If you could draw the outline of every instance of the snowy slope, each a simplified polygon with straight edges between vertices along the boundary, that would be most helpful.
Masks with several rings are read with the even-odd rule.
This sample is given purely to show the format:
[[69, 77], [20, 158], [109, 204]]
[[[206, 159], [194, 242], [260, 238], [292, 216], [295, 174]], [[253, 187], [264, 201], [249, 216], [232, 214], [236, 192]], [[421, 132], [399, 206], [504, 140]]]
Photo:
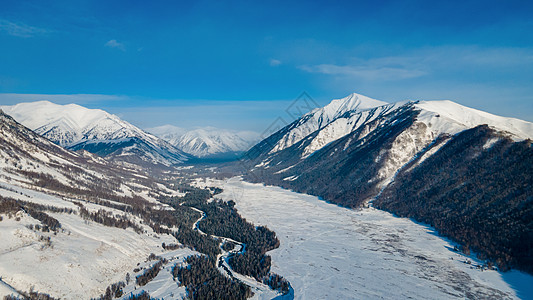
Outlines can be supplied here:
[[199, 157], [205, 157], [220, 154], [240, 152], [248, 150], [257, 140], [258, 136], [256, 133], [244, 131], [239, 132], [211, 127], [200, 128], [188, 131], [181, 128], [169, 125], [166, 125], [149, 129], [148, 131], [162, 138], [186, 153]]
[[509, 133], [514, 140], [533, 139], [533, 123], [518, 119], [498, 116], [489, 113], [464, 106], [449, 100], [442, 101], [421, 101], [416, 103], [415, 107], [421, 110], [418, 121], [423, 122], [429, 126], [434, 132], [443, 133], [455, 134], [461, 131], [481, 125], [486, 124], [495, 130]]
[[[129, 205], [119, 201], [136, 199], [159, 209], [168, 207], [155, 201], [156, 194], [170, 196], [173, 192], [154, 182], [138, 170], [131, 170], [112, 164], [101, 158], [86, 152], [75, 153], [62, 148], [28, 129], [0, 111], [0, 193], [0, 204], [7, 198], [58, 208], [72, 209], [73, 213], [55, 212], [48, 209], [46, 213], [60, 222], [61, 226], [57, 233], [37, 230], [35, 225], [43, 225], [24, 209], [0, 215], [0, 224], [0, 297], [13, 293], [13, 288], [27, 293], [31, 289], [65, 299], [89, 299], [104, 293], [107, 286], [125, 278], [127, 272], [133, 275], [135, 266], [143, 261], [152, 253], [161, 253], [177, 262], [183, 261], [184, 256], [195, 253], [188, 249], [179, 249], [171, 252], [163, 251], [161, 243], [176, 243], [175, 237], [165, 234], [157, 234], [138, 216], [118, 209]], [[117, 217], [127, 218], [142, 228], [144, 232], [137, 232], [133, 230], [106, 226], [81, 217], [78, 206], [81, 202], [90, 213], [103, 209]], [[172, 277], [159, 284], [167, 286], [177, 286]], [[178, 297], [184, 296], [184, 289], [168, 289]], [[46, 242], [49, 237], [52, 243]]]
[[329, 104], [321, 108], [316, 109], [306, 114], [293, 123], [289, 125], [284, 135], [275, 145], [270, 152], [273, 153], [287, 148], [298, 142], [315, 131], [324, 127], [337, 118], [348, 112], [361, 111], [388, 104], [385, 102], [373, 99], [359, 94], [354, 93], [344, 98], [332, 100]]
[[[401, 134], [395, 140], [388, 156], [389, 161], [395, 161], [392, 166], [390, 162], [381, 173], [381, 177], [385, 178], [390, 176], [438, 137], [444, 135], [453, 135], [467, 129], [486, 124], [495, 130], [511, 136], [514, 140], [533, 139], [533, 123], [517, 119], [501, 117], [463, 106], [451, 101], [420, 101], [418, 102], [401, 102], [385, 105], [371, 109], [361, 110], [354, 110], [338, 117], [316, 132], [314, 136], [309, 138], [310, 142], [305, 148], [302, 154], [303, 159], [328, 144], [357, 130], [364, 129], [362, 133], [355, 140], [351, 140], [350, 143], [360, 140], [364, 140], [368, 134], [382, 124], [379, 120], [389, 118], [394, 115], [394, 111], [412, 104], [412, 109], [418, 112], [415, 122]], [[375, 120], [377, 124], [371, 125]], [[345, 147], [349, 146], [348, 142]]]
[[[501, 117], [463, 106], [451, 101], [406, 101], [389, 104], [359, 95], [353, 94], [345, 98], [334, 100], [323, 108], [317, 109], [303, 116], [254, 146], [244, 157], [250, 158], [249, 168], [253, 181], [264, 181], [290, 188], [298, 187], [300, 191], [324, 196], [329, 194], [330, 200], [337, 197], [346, 198], [337, 193], [357, 191], [361, 193], [350, 197], [364, 197], [356, 201], [369, 200], [377, 195], [379, 191], [393, 181], [395, 174], [410, 162], [419, 157], [426, 159], [437, 151], [458, 133], [486, 124], [497, 134], [491, 141], [493, 143], [506, 136], [516, 141], [533, 138], [533, 123], [511, 118]], [[327, 181], [323, 176], [331, 176]], [[324, 180], [330, 184], [324, 186]]]
[[2, 106], [1, 109], [21, 123], [41, 135], [66, 148], [87, 149], [95, 149], [83, 145], [119, 140], [136, 138], [144, 146], [139, 146], [135, 143], [128, 144], [128, 148], [115, 149], [114, 153], [107, 153], [120, 158], [133, 155], [140, 158], [144, 161], [169, 165], [186, 161], [188, 156], [165, 141], [140, 129], [129, 123], [122, 120], [116, 116], [99, 109], [89, 109], [75, 104], [63, 105], [58, 105], [48, 101], [40, 101], [28, 103], [22, 103], [12, 106]]
[[344, 98], [333, 100], [327, 105], [321, 108], [313, 110], [274, 134], [275, 139], [268, 141], [269, 147], [268, 152], [272, 154], [288, 148], [314, 134], [312, 145], [307, 146], [301, 157], [305, 157], [327, 144], [340, 138], [370, 123], [377, 118], [382, 118], [392, 111], [410, 103], [414, 104], [412, 109], [420, 112], [417, 121], [426, 124], [433, 137], [442, 134], [455, 134], [466, 129], [485, 124], [498, 131], [506, 132], [518, 141], [528, 138], [533, 138], [533, 123], [511, 118], [501, 117], [463, 106], [449, 100], [441, 101], [404, 101], [391, 104], [354, 93]]
[[[21, 291], [27, 292], [31, 289], [62, 299], [91, 299], [103, 294], [110, 284], [125, 280], [126, 274], [130, 272], [132, 279], [131, 290], [140, 288], [135, 285], [135, 269], [139, 263], [143, 263], [151, 253], [164, 256], [176, 263], [182, 262], [185, 257], [197, 253], [187, 248], [166, 251], [161, 248], [161, 243], [176, 243], [171, 235], [155, 233], [149, 226], [142, 225], [142, 220], [132, 215], [127, 215], [147, 232], [137, 233], [130, 228], [125, 229], [105, 226], [82, 218], [77, 214], [56, 213], [46, 212], [61, 223], [61, 230], [56, 234], [38, 231], [28, 227], [41, 223], [23, 211], [19, 211], [13, 216], [2, 215], [3, 219], [0, 223], [0, 275], [5, 283]], [[0, 195], [40, 204], [44, 204], [59, 208], [67, 207], [76, 210], [77, 206], [73, 204], [69, 198], [58, 197], [4, 183], [0, 179]], [[180, 298], [185, 296], [184, 288], [179, 289], [172, 277], [168, 276], [154, 284], [163, 289], [159, 292], [166, 297], [171, 293]], [[107, 207], [83, 203], [91, 211], [102, 209], [113, 212], [118, 215], [124, 215], [123, 211], [115, 211]], [[0, 297], [14, 293], [6, 288], [0, 288]], [[50, 237], [52, 245], [48, 245], [40, 237]], [[170, 269], [173, 264], [165, 267]]]

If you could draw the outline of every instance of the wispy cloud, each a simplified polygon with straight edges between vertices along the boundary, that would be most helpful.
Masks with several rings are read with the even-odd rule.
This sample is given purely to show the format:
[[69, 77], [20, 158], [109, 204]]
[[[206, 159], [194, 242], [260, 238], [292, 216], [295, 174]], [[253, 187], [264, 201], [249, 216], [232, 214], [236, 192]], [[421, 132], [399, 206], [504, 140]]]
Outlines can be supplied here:
[[50, 30], [43, 28], [31, 26], [27, 24], [23, 23], [17, 23], [9, 21], [4, 19], [0, 19], [0, 31], [9, 35], [19, 37], [26, 38], [30, 38], [35, 36], [47, 34], [51, 32]]
[[503, 47], [493, 47], [465, 46], [445, 46], [425, 49], [416, 55], [420, 56], [424, 56], [435, 63], [440, 62], [444, 65], [449, 67], [451, 62], [457, 66], [466, 66], [501, 67], [515, 67], [533, 63], [533, 48]]
[[419, 77], [427, 74], [427, 72], [419, 69], [412, 69], [397, 67], [393, 67], [381, 65], [345, 65], [323, 64], [309, 66], [305, 65], [298, 67], [302, 70], [312, 73], [320, 73], [330, 75], [335, 75], [355, 77], [367, 80], [399, 80]]
[[274, 66], [273, 67], [281, 65], [283, 63], [279, 60], [277, 59], [273, 59], [273, 58], [269, 60], [269, 62], [270, 66]]
[[396, 81], [414, 78], [446, 74], [457, 73], [458, 78], [466, 73], [478, 72], [481, 76], [490, 72], [496, 72], [500, 74], [506, 70], [512, 70], [533, 64], [533, 48], [495, 48], [464, 45], [457, 46], [444, 46], [415, 49], [395, 56], [376, 57], [367, 59], [344, 57], [344, 64], [305, 64], [297, 67], [305, 72], [329, 75], [333, 78], [346, 78], [371, 81]]
[[104, 46], [111, 48], [115, 48], [120, 50], [122, 51], [126, 51], [125, 45], [122, 43], [121, 43], [114, 39], [112, 39], [105, 43]]

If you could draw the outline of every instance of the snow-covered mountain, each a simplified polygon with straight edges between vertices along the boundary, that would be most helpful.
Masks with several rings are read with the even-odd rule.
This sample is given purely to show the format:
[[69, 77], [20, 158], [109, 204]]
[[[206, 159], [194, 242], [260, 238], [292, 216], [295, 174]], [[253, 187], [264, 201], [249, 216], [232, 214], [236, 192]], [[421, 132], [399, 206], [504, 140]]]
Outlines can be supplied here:
[[497, 262], [502, 269], [517, 268], [533, 273], [533, 264], [525, 258], [531, 255], [530, 251], [515, 242], [533, 243], [528, 231], [533, 209], [531, 203], [533, 172], [533, 123], [511, 118], [505, 118], [460, 105], [451, 101], [406, 101], [388, 104], [355, 94], [346, 98], [334, 101], [323, 108], [312, 111], [259, 143], [247, 152], [237, 167], [248, 166], [244, 179], [279, 186], [299, 192], [319, 196], [326, 200], [349, 207], [359, 207], [369, 204], [402, 216], [413, 217], [417, 220], [428, 223], [466, 247], [470, 247]]
[[237, 132], [229, 130], [210, 127], [200, 128], [188, 131], [182, 128], [170, 125], [165, 125], [146, 130], [165, 140], [179, 149], [189, 154], [199, 157], [209, 157], [236, 154], [247, 150], [258, 141], [258, 134], [248, 131]]
[[[153, 181], [142, 171], [123, 167], [86, 151], [73, 152], [57, 145], [17, 122], [0, 109], [0, 181], [6, 182], [33, 189], [38, 188], [56, 193], [65, 193], [66, 195], [75, 193], [95, 196], [99, 193], [113, 195], [129, 195], [144, 184], [146, 189], [151, 188]], [[129, 180], [136, 182], [132, 187], [125, 183]], [[92, 190], [98, 185], [98, 191]]]
[[47, 101], [33, 102], [1, 107], [5, 112], [27, 127], [57, 144], [72, 150], [84, 149], [90, 152], [120, 160], [135, 163], [142, 163], [161, 164], [167, 166], [185, 161], [190, 157], [165, 141], [140, 129], [116, 116], [99, 109], [90, 109], [74, 104], [60, 105]]
[[408, 110], [415, 115], [409, 131], [417, 130], [416, 134], [411, 137], [416, 140], [411, 150], [407, 144], [402, 144], [405, 156], [402, 160], [402, 164], [411, 158], [418, 151], [429, 145], [435, 138], [445, 135], [453, 135], [470, 128], [485, 124], [496, 131], [504, 133], [514, 140], [522, 140], [533, 137], [533, 123], [517, 119], [502, 117], [474, 109], [466, 107], [451, 101], [404, 101], [391, 104], [354, 93], [344, 98], [334, 100], [324, 107], [311, 111], [258, 144], [249, 151], [249, 157], [262, 156], [264, 166], [270, 165], [268, 157], [275, 157], [276, 153], [292, 148], [291, 154], [297, 153], [300, 159], [304, 159], [329, 144], [355, 132], [360, 132], [355, 140], [351, 140], [344, 146], [344, 150], [356, 141], [367, 142], [366, 137], [389, 122], [391, 126], [403, 120], [394, 119]]
[[276, 152], [282, 150], [291, 146], [310, 134], [326, 126], [331, 122], [336, 119], [351, 111], [361, 111], [388, 104], [385, 102], [377, 100], [361, 95], [353, 93], [344, 98], [332, 100], [329, 104], [321, 108], [317, 108], [303, 116], [285, 128], [283, 136], [277, 141], [275, 146], [271, 150], [271, 152]]
[[15, 295], [19, 299], [30, 299], [28, 294], [33, 291], [32, 299], [50, 299], [47, 295], [60, 299], [90, 299], [106, 293], [108, 286], [119, 281], [130, 282], [129, 286], [123, 288], [125, 295], [136, 292], [135, 280], [129, 281], [130, 273], [133, 278], [143, 273], [142, 269], [151, 267], [155, 262], [147, 258], [151, 253], [164, 256], [168, 261], [167, 272], [161, 271], [157, 282], [166, 288], [154, 287], [158, 298], [185, 297], [185, 288], [179, 290], [170, 271], [170, 264], [180, 263], [189, 255], [198, 253], [184, 247], [170, 251], [161, 248], [161, 243], [176, 244], [176, 238], [159, 230], [148, 221], [147, 214], [153, 210], [158, 219], [169, 207], [158, 202], [156, 198], [173, 196], [179, 193], [164, 186], [140, 171], [126, 168], [85, 151], [72, 152], [53, 143], [20, 124], [0, 110], [0, 297]]
[[515, 139], [533, 138], [533, 124], [522, 120], [502, 117], [474, 109], [466, 107], [451, 101], [407, 101], [389, 104], [389, 103], [354, 93], [342, 99], [336, 99], [324, 107], [313, 110], [281, 130], [284, 134], [279, 136], [269, 153], [273, 153], [290, 147], [316, 131], [321, 130], [314, 140], [312, 148], [305, 149], [307, 155], [319, 149], [326, 144], [356, 130], [362, 126], [405, 105], [413, 105], [413, 110], [421, 110], [416, 122], [424, 123], [435, 136], [443, 133], [454, 134], [466, 129], [485, 124], [496, 130], [508, 132]]
[[[358, 190], [356, 203], [361, 203], [376, 196], [378, 192], [392, 182], [396, 173], [410, 162], [418, 158], [425, 159], [433, 154], [460, 132], [485, 125], [498, 136], [491, 139], [491, 143], [506, 138], [516, 141], [533, 138], [533, 123], [511, 118], [502, 117], [466, 107], [451, 101], [404, 101], [390, 104], [356, 94], [352, 94], [345, 98], [334, 100], [323, 108], [316, 109], [306, 114], [259, 143], [247, 152], [245, 156], [250, 159], [252, 173], [269, 174], [269, 179], [286, 185], [310, 184], [307, 174], [317, 180], [324, 177], [326, 170], [336, 170], [331, 180], [347, 182], [329, 185], [336, 188], [343, 185], [350, 186], [363, 177], [351, 178], [347, 176], [360, 167], [353, 165], [355, 155], [364, 157], [373, 165], [361, 171], [367, 174], [366, 181], [361, 183], [365, 188]], [[343, 198], [350, 189], [341, 189], [342, 192], [332, 192], [331, 198]], [[342, 169], [342, 164], [348, 164]]]

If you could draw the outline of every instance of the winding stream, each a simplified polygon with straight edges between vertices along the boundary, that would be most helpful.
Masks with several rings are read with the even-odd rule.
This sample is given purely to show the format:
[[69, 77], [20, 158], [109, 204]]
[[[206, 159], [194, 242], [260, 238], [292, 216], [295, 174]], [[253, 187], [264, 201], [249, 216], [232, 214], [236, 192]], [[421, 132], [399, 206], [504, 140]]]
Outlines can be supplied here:
[[[281, 293], [272, 290], [269, 286], [257, 281], [252, 277], [243, 275], [234, 271], [228, 263], [229, 257], [243, 252], [246, 250], [246, 244], [226, 237], [212, 235], [208, 235], [221, 240], [220, 245], [219, 246], [222, 252], [216, 258], [218, 270], [229, 278], [234, 279], [243, 283], [251, 288], [254, 294], [254, 298], [267, 299], [273, 299], [282, 296]], [[192, 226], [192, 229], [199, 232], [200, 234], [208, 236], [206, 233], [199, 229], [198, 224], [207, 216], [205, 212], [194, 207], [188, 206], [192, 209], [200, 213], [201, 215]], [[227, 242], [231, 242], [235, 244], [234, 248], [229, 251], [224, 250], [223, 245]]]

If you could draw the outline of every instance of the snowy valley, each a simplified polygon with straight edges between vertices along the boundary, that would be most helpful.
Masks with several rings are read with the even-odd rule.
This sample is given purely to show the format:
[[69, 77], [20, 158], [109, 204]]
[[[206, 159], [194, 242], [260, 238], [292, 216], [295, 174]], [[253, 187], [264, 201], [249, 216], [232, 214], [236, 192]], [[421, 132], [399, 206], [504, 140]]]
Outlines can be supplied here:
[[[1, 107], [0, 118], [0, 296], [39, 299], [47, 297], [66, 299], [212, 299], [367, 299], [400, 298], [431, 299], [532, 299], [531, 239], [533, 155], [533, 123], [496, 116], [448, 101], [405, 101], [391, 104], [354, 93], [306, 114], [252, 147], [257, 138], [253, 133], [207, 128], [185, 131], [172, 125], [153, 128], [148, 133], [104, 111], [73, 105], [58, 105], [45, 101]], [[196, 158], [211, 158], [231, 154], [233, 161], [197, 163]]]

